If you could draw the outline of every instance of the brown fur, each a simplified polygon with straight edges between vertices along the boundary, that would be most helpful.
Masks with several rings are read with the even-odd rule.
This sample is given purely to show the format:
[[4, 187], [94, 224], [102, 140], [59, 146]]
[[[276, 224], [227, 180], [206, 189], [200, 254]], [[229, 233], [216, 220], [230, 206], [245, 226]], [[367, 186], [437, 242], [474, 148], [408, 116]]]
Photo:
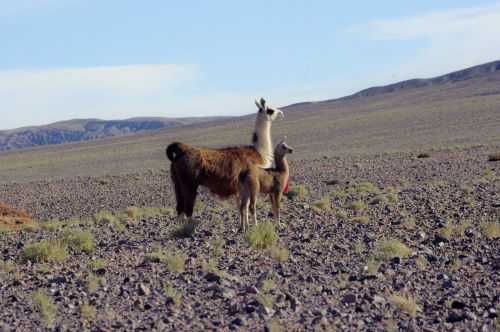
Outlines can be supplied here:
[[178, 214], [186, 213], [186, 216], [191, 217], [198, 186], [205, 186], [213, 193], [222, 198], [226, 198], [238, 194], [239, 190], [239, 183], [238, 178], [239, 174], [246, 171], [252, 166], [262, 164], [263, 160], [260, 154], [251, 146], [216, 149], [197, 148], [181, 143], [173, 143], [167, 149], [167, 155], [170, 153], [169, 159], [173, 158], [171, 166], [171, 176], [175, 188], [177, 203], [177, 210]]
[[288, 146], [283, 141], [276, 146], [274, 155], [276, 167], [272, 169], [263, 169], [256, 167], [252, 167], [247, 171], [240, 174], [240, 226], [244, 232], [248, 225], [248, 212], [252, 214], [255, 224], [257, 224], [256, 213], [256, 202], [258, 193], [262, 193], [269, 194], [271, 200], [273, 215], [279, 226], [280, 222], [280, 208], [283, 191], [289, 179], [289, 167], [286, 158], [286, 154], [293, 152], [293, 149]]

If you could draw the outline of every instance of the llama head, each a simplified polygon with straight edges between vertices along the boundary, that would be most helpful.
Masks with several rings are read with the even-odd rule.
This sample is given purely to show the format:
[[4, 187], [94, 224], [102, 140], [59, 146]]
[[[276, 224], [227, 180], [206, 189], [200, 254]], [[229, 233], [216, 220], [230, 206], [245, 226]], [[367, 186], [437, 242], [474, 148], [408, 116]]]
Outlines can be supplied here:
[[288, 145], [285, 141], [286, 141], [286, 136], [281, 142], [276, 145], [275, 150], [275, 156], [278, 157], [282, 157], [286, 155], [287, 154], [289, 154], [293, 153], [294, 149]]
[[260, 119], [267, 121], [273, 121], [280, 117], [284, 118], [284, 115], [282, 111], [276, 108], [271, 107], [267, 105], [265, 100], [266, 99], [262, 98], [259, 100], [255, 100], [255, 103], [259, 110], [258, 113], [257, 118]]

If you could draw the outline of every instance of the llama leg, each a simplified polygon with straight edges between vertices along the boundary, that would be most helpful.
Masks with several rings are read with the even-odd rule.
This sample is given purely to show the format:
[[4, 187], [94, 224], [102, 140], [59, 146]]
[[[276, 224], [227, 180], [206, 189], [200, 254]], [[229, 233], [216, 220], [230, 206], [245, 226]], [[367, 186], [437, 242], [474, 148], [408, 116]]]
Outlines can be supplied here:
[[252, 214], [254, 222], [254, 225], [257, 225], [256, 208], [256, 195], [252, 195], [250, 199], [249, 205], [251, 214]]
[[243, 233], [246, 229], [245, 219], [246, 209], [246, 198], [242, 196], [240, 199], [239, 205], [240, 217], [240, 229]]
[[275, 202], [276, 208], [276, 217], [278, 225], [279, 227], [280, 225], [280, 218], [281, 200], [282, 194], [281, 192], [275, 197], [276, 203]]
[[195, 185], [187, 185], [187, 184], [183, 187], [184, 205], [184, 211], [188, 219], [191, 221], [196, 200], [197, 192], [197, 186]]
[[171, 168], [171, 178], [174, 188], [176, 200], [176, 210], [178, 217], [178, 221], [182, 220], [184, 216], [184, 200], [182, 190], [182, 185], [179, 181], [178, 175], [176, 172], [174, 165], [172, 163]]

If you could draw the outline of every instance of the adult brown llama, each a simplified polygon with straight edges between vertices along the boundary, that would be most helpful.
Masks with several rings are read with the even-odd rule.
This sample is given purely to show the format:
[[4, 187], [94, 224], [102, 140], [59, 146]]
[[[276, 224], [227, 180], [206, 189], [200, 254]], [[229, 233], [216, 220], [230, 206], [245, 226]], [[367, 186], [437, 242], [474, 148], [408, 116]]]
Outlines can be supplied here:
[[267, 106], [265, 100], [262, 98], [255, 102], [258, 108], [252, 140], [252, 145], [246, 146], [231, 147], [218, 149], [200, 148], [177, 142], [170, 144], [166, 150], [166, 154], [171, 163], [171, 177], [174, 187], [176, 198], [176, 210], [179, 218], [183, 218], [184, 215], [191, 219], [196, 199], [198, 186], [205, 186], [213, 193], [222, 198], [227, 198], [239, 193], [239, 174], [253, 166], [266, 168], [272, 166], [273, 158], [271, 136], [271, 124], [279, 116], [283, 117], [283, 111]]
[[248, 216], [249, 210], [253, 217], [254, 223], [257, 226], [256, 207], [257, 197], [259, 193], [264, 193], [269, 194], [271, 200], [273, 215], [278, 226], [280, 225], [280, 209], [282, 194], [287, 190], [289, 177], [289, 167], [285, 155], [293, 153], [293, 148], [287, 145], [283, 139], [276, 147], [274, 154], [275, 164], [275, 168], [269, 169], [263, 169], [256, 167], [252, 167], [247, 171], [241, 173], [239, 178], [240, 182], [240, 227], [242, 231], [246, 231], [248, 224]]

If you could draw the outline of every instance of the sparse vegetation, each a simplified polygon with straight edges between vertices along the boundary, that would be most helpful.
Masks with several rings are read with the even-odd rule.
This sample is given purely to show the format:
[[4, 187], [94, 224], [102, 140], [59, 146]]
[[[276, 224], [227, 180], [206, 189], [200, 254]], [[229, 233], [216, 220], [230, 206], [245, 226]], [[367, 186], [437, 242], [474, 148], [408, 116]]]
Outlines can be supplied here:
[[59, 230], [63, 228], [64, 226], [64, 222], [59, 220], [49, 220], [51, 221], [39, 222], [39, 227], [43, 230], [51, 232], [54, 232]]
[[354, 245], [353, 249], [355, 253], [359, 255], [363, 253], [366, 249], [366, 246], [363, 241], [359, 240]]
[[500, 223], [498, 222], [482, 222], [480, 226], [481, 232], [486, 238], [491, 239], [495, 239], [500, 238]]
[[180, 295], [176, 290], [169, 282], [165, 282], [164, 285], [164, 291], [165, 295], [174, 305], [178, 306], [181, 302], [181, 297]]
[[213, 256], [218, 257], [222, 256], [223, 252], [223, 246], [225, 242], [224, 240], [220, 239], [216, 239], [211, 242], [211, 245]]
[[78, 229], [70, 229], [65, 232], [63, 238], [63, 242], [70, 248], [74, 251], [78, 253], [83, 252], [88, 253], [92, 253], [95, 249], [94, 238], [91, 232]]
[[288, 261], [290, 254], [288, 249], [287, 248], [275, 245], [272, 245], [269, 250], [272, 258], [281, 263]]
[[261, 250], [270, 248], [278, 240], [278, 236], [276, 232], [274, 224], [268, 221], [267, 222], [261, 223], [257, 225], [252, 226], [246, 234], [245, 237], [250, 246], [254, 249], [259, 249]]
[[23, 258], [30, 261], [34, 263], [45, 262], [60, 262], [66, 258], [67, 254], [67, 250], [65, 245], [61, 241], [57, 240], [43, 240], [39, 242], [31, 244], [25, 246], [22, 253]]
[[269, 292], [275, 289], [276, 288], [276, 284], [274, 280], [272, 279], [265, 279], [262, 283], [261, 290], [264, 292]]
[[357, 183], [354, 187], [354, 191], [359, 194], [374, 194], [379, 192], [379, 190], [373, 183], [366, 181], [365, 181]]
[[288, 193], [286, 193], [286, 195], [289, 199], [296, 200], [304, 200], [309, 194], [309, 189], [304, 185], [298, 185], [294, 186], [290, 186]]
[[352, 218], [351, 221], [355, 223], [362, 224], [364, 225], [369, 224], [370, 220], [368, 216], [356, 216]]
[[370, 258], [367, 263], [366, 266], [365, 271], [366, 269], [366, 274], [370, 276], [376, 276], [378, 272], [381, 262], [375, 259], [371, 258]]
[[106, 260], [102, 259], [96, 259], [94, 260], [93, 260], [88, 263], [88, 268], [91, 270], [95, 270], [93, 271], [104, 268], [108, 265], [106, 264], [108, 264]]
[[264, 307], [270, 309], [274, 308], [273, 307], [273, 302], [272, 298], [268, 295], [264, 293], [260, 292], [262, 293], [258, 293], [256, 296], [257, 301]]
[[184, 272], [185, 268], [185, 264], [186, 256], [181, 252], [172, 253], [168, 253], [160, 248], [155, 248], [152, 252], [145, 254], [145, 262], [162, 263], [166, 264], [170, 272], [176, 273], [180, 273]]
[[396, 257], [403, 258], [409, 257], [413, 252], [404, 244], [398, 240], [394, 239], [390, 239], [392, 240], [387, 240], [377, 243], [374, 254], [374, 258], [378, 260], [383, 261], [391, 259]]
[[185, 270], [185, 262], [186, 258], [185, 254], [181, 252], [177, 252], [169, 255], [167, 255], [166, 260], [167, 267], [169, 271], [175, 273], [179, 274], [184, 272]]
[[341, 209], [337, 209], [335, 213], [335, 216], [339, 219], [340, 219], [344, 220], [348, 218], [348, 215], [346, 211]]
[[93, 293], [97, 291], [100, 286], [104, 285], [105, 281], [105, 279], [96, 275], [92, 273], [90, 273], [87, 278], [86, 281], [86, 283], [87, 289], [89, 293]]
[[198, 224], [194, 219], [187, 219], [177, 226], [172, 233], [172, 235], [176, 238], [186, 238], [191, 237], [194, 233]]
[[56, 307], [52, 301], [43, 291], [39, 290], [39, 291], [35, 292], [33, 296], [33, 300], [35, 308], [35, 310], [39, 312], [42, 321], [47, 327], [51, 327], [55, 321], [56, 315]]
[[87, 302], [84, 302], [80, 307], [80, 314], [83, 320], [90, 321], [95, 319], [96, 317], [96, 311], [95, 307], [94, 307]]
[[353, 202], [349, 205], [349, 208], [355, 211], [362, 211], [366, 209], [367, 207], [366, 203], [362, 201], [358, 200]]
[[331, 206], [330, 197], [327, 195], [326, 195], [319, 200], [312, 203], [311, 204], [310, 206], [313, 211], [317, 213], [320, 213], [324, 211], [329, 211], [331, 210]]
[[427, 268], [428, 264], [428, 262], [426, 258], [420, 255], [416, 258], [416, 260], [415, 262], [418, 269], [423, 270], [425, 270]]
[[419, 308], [416, 303], [416, 302], [412, 297], [399, 294], [393, 294], [393, 295], [389, 297], [389, 302], [394, 306], [403, 312], [407, 313], [410, 317], [415, 318], [418, 310], [419, 310]]
[[0, 260], [0, 272], [2, 272], [8, 274], [12, 272], [14, 270], [15, 266], [14, 262], [10, 260], [4, 261], [5, 260]]

